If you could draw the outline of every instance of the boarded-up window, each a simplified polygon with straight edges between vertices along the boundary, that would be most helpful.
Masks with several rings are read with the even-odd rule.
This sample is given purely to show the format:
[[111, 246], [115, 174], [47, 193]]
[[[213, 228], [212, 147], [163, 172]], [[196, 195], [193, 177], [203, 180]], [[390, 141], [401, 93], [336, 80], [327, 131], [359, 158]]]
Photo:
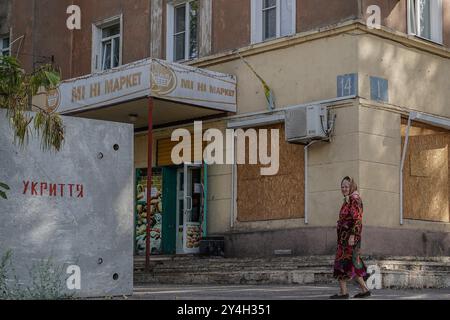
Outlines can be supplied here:
[[[304, 147], [301, 145], [290, 144], [285, 141], [284, 136], [284, 125], [279, 124], [260, 128], [263, 129], [279, 129], [279, 169], [278, 174], [271, 176], [262, 176], [260, 173], [260, 168], [265, 166], [260, 164], [254, 165], [246, 164], [237, 166], [237, 219], [244, 222], [283, 219], [304, 218]], [[270, 130], [268, 136], [268, 146], [270, 146]], [[248, 155], [248, 144], [246, 144], [246, 152]]]
[[[410, 129], [408, 148], [405, 161], [403, 174], [404, 194], [403, 200], [404, 210], [404, 217], [408, 219], [426, 220], [440, 222], [449, 222], [450, 218], [449, 209], [449, 194], [450, 190], [449, 183], [449, 154], [450, 132], [443, 129], [416, 122], [413, 122]], [[404, 144], [407, 123], [406, 119], [402, 119], [402, 149]]]

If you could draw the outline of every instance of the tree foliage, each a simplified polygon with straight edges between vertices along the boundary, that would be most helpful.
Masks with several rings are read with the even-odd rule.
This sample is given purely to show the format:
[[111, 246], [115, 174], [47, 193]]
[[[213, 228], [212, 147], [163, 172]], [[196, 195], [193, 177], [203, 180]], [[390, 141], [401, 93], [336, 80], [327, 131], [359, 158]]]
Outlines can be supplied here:
[[[60, 80], [59, 72], [51, 65], [44, 65], [39, 67], [31, 73], [26, 73], [21, 67], [19, 62], [16, 58], [9, 56], [0, 56], [0, 107], [7, 110], [6, 114], [14, 132], [14, 141], [21, 146], [25, 145], [33, 132], [37, 134], [41, 140], [41, 146], [43, 150], [51, 150], [58, 151], [61, 149], [64, 139], [64, 128], [63, 123], [60, 117], [57, 113], [50, 112], [38, 106], [34, 106], [36, 111], [35, 113], [30, 113], [32, 97], [36, 95], [43, 89], [46, 91], [56, 88]], [[33, 122], [34, 130], [30, 129]]]

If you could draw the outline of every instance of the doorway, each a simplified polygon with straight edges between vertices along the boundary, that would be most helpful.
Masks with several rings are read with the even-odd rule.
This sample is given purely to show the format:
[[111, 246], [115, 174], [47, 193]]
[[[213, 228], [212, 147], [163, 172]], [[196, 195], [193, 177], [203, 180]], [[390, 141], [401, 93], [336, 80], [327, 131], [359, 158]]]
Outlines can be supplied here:
[[176, 238], [176, 254], [192, 254], [199, 253], [200, 247], [200, 240], [202, 236], [202, 224], [204, 217], [204, 183], [202, 183], [204, 175], [202, 164], [185, 164], [184, 167], [177, 170], [177, 202], [176, 215], [177, 219], [176, 223], [177, 227]]
[[[152, 212], [151, 229], [151, 254], [195, 254], [200, 252], [200, 239], [206, 235], [206, 213], [207, 207], [206, 202], [207, 186], [206, 182], [207, 176], [207, 166], [199, 162], [199, 164], [184, 164], [184, 166], [170, 166], [152, 169], [152, 200], [151, 208]], [[145, 248], [147, 220], [146, 189], [147, 169], [137, 169], [136, 180], [136, 204], [135, 227], [135, 255], [145, 255]]]

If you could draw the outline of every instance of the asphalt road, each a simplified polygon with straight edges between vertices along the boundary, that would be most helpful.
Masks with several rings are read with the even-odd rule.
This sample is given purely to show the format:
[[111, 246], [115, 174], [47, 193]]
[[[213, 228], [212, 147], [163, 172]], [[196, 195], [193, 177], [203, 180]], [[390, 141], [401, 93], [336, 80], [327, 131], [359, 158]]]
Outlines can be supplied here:
[[[236, 285], [232, 286], [228, 285], [193, 285], [189, 286], [169, 285], [135, 285], [133, 296], [127, 299], [164, 300], [261, 300], [317, 300], [328, 299], [329, 296], [338, 292], [338, 285], [303, 286], [287, 285]], [[450, 300], [450, 288], [444, 289], [422, 289], [418, 290], [406, 289], [384, 289], [372, 291], [373, 295], [369, 299], [396, 300], [410, 299], [421, 300]], [[349, 290], [351, 297], [358, 292], [358, 287], [349, 284]]]

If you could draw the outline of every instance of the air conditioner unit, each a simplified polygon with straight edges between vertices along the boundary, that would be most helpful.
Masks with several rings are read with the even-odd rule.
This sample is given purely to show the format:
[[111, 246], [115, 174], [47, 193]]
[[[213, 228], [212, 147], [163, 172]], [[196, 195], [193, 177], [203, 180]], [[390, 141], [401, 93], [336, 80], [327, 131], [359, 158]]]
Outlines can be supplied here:
[[285, 135], [286, 141], [293, 143], [306, 144], [314, 140], [326, 140], [328, 137], [328, 124], [327, 107], [320, 105], [311, 105], [305, 106], [291, 107], [285, 111]]

